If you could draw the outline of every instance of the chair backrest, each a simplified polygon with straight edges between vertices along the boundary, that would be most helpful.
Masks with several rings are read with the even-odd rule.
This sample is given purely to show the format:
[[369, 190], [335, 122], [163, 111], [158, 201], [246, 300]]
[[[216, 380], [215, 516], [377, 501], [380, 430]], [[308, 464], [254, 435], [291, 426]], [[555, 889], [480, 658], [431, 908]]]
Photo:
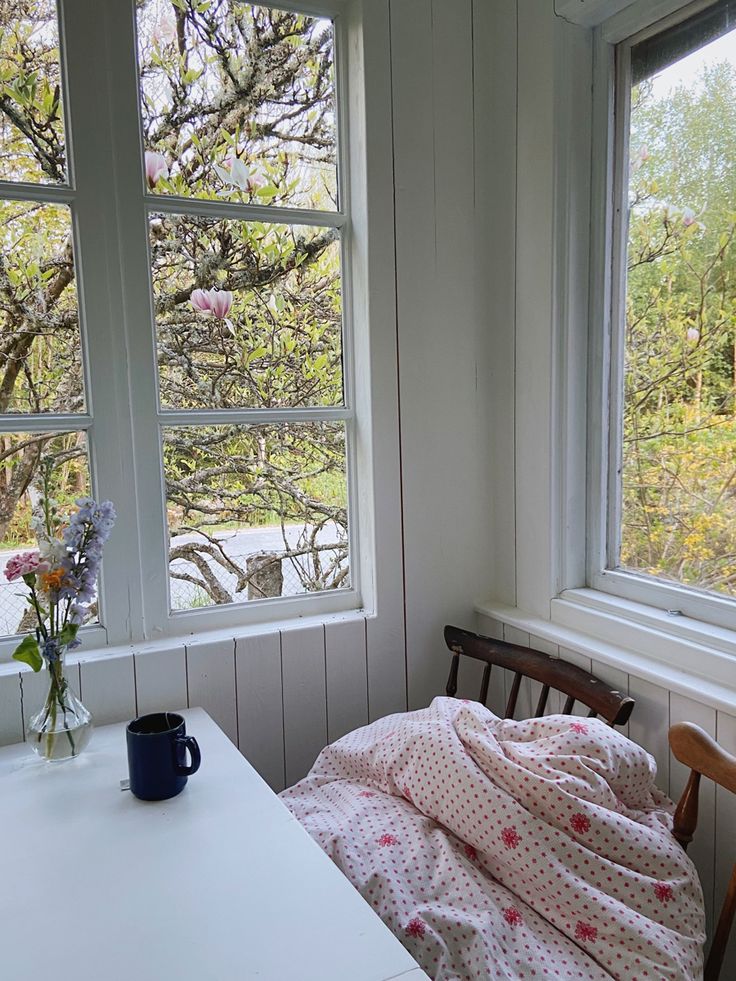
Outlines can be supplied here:
[[[669, 731], [669, 742], [673, 755], [691, 770], [687, 784], [678, 803], [673, 823], [673, 834], [685, 850], [693, 837], [698, 819], [698, 799], [701, 776], [705, 776], [732, 793], [736, 794], [736, 758], [727, 752], [704, 731], [693, 723], [683, 722], [672, 726]], [[736, 864], [734, 866], [705, 968], [704, 981], [717, 981], [722, 965], [736, 910]]]
[[526, 677], [543, 684], [533, 717], [544, 716], [550, 690], [557, 690], [566, 696], [562, 714], [570, 714], [578, 701], [589, 709], [589, 717], [600, 716], [612, 726], [623, 725], [628, 721], [635, 703], [634, 699], [612, 688], [600, 679], [576, 665], [559, 658], [554, 658], [542, 652], [486, 637], [449, 625], [444, 628], [445, 641], [453, 656], [446, 691], [451, 697], [456, 694], [460, 655], [486, 662], [482, 678], [479, 701], [486, 704], [492, 667], [496, 665], [514, 672], [514, 679], [504, 714], [505, 718], [513, 718], [522, 679]]

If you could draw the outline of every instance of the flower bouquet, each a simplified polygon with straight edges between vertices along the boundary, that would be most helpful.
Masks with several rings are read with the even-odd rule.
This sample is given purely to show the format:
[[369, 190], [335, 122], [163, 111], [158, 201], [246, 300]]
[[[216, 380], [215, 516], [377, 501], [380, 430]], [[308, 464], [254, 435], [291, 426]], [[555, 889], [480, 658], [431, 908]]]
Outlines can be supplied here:
[[22, 579], [28, 590], [26, 597], [35, 626], [34, 632], [23, 639], [13, 654], [14, 658], [29, 665], [37, 673], [45, 663], [49, 676], [49, 690], [42, 710], [30, 720], [27, 733], [34, 750], [46, 760], [61, 760], [77, 756], [87, 744], [92, 728], [91, 715], [74, 694], [64, 673], [65, 652], [78, 646], [77, 632], [95, 599], [96, 584], [104, 543], [108, 538], [116, 517], [113, 505], [108, 501], [99, 504], [90, 498], [80, 499], [66, 526], [58, 514], [56, 502], [49, 495], [49, 469], [44, 472], [44, 490], [41, 503], [42, 516], [35, 517], [33, 523], [40, 550], [14, 555], [6, 564], [5, 575], [10, 582]]

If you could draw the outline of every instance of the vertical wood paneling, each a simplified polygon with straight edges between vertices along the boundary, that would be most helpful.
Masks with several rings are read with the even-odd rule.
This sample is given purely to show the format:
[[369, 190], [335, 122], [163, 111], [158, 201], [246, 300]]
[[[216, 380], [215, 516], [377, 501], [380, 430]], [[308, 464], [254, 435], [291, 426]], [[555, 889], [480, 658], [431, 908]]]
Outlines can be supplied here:
[[319, 753], [327, 743], [327, 711], [325, 665], [324, 628], [320, 626], [311, 626], [306, 628], [283, 630], [281, 636], [284, 720], [284, 736], [287, 786], [291, 786], [306, 775]]
[[[529, 718], [532, 714], [533, 710], [531, 698], [531, 687], [529, 678], [523, 678], [520, 687], [514, 715], [515, 719]], [[530, 644], [530, 637], [529, 633], [507, 624], [504, 628], [504, 640], [509, 643], [529, 648]], [[508, 701], [515, 675], [509, 671], [504, 671], [504, 679], [505, 697]]]
[[[716, 787], [716, 827], [715, 848], [716, 858], [714, 900], [714, 915], [718, 916], [736, 860], [736, 795], [722, 788]], [[736, 756], [736, 717], [717, 712], [717, 739], [724, 749]], [[736, 933], [732, 932], [721, 974], [723, 980], [736, 978]]]
[[407, 707], [406, 658], [403, 618], [403, 610], [399, 611], [389, 611], [384, 615], [366, 617], [366, 624], [368, 695], [369, 717], [371, 721], [396, 713], [405, 711]]
[[368, 723], [368, 698], [366, 656], [366, 626], [364, 620], [345, 620], [325, 624], [326, 687], [328, 712], [328, 741], [332, 742], [349, 732]]
[[[617, 668], [592, 660], [592, 673], [606, 683], [614, 690], [618, 691], [624, 695], [628, 695], [629, 691], [629, 677], [627, 673]], [[625, 726], [617, 727], [619, 731], [629, 736], [629, 726], [628, 722]]]
[[20, 674], [18, 670], [0, 674], [0, 745], [6, 745], [22, 741], [24, 737], [24, 730], [20, 688]]
[[133, 653], [90, 660], [80, 659], [79, 666], [81, 699], [92, 714], [95, 725], [103, 725], [131, 720], [137, 715], [133, 657]]
[[665, 689], [632, 675], [629, 679], [629, 693], [636, 701], [629, 725], [629, 737], [646, 749], [657, 761], [657, 785], [664, 793], [669, 793], [669, 773], [670, 755], [668, 739], [669, 719], [669, 692]]
[[282, 694], [281, 639], [278, 631], [237, 639], [235, 651], [240, 750], [274, 791], [278, 792], [285, 788], [283, 707]]
[[134, 664], [138, 715], [162, 711], [172, 711], [187, 707], [186, 657], [184, 645], [175, 648], [160, 650], [143, 650], [134, 652]]
[[238, 741], [235, 666], [235, 644], [234, 639], [202, 644], [186, 644], [186, 652], [188, 703], [189, 707], [201, 707], [212, 717], [237, 747]]
[[[530, 634], [530, 647], [547, 654], [555, 658], [559, 658], [559, 645], [532, 634]], [[550, 690], [548, 697], [545, 715], [559, 714], [561, 711], [562, 701], [560, 693], [554, 690]], [[532, 709], [535, 710], [541, 693], [542, 687], [540, 683], [532, 681], [530, 684], [531, 689]]]
[[[505, 672], [499, 667], [492, 669], [487, 706], [497, 717], [502, 717], [505, 704]], [[485, 616], [479, 616], [478, 632], [493, 639], [503, 640], [504, 634], [504, 627], [501, 622]]]
[[[699, 814], [697, 832], [688, 852], [696, 866], [702, 882], [705, 904], [708, 936], [712, 936], [715, 871], [715, 840], [716, 830], [715, 807], [715, 787], [711, 781], [703, 780], [701, 786], [699, 800]], [[687, 720], [700, 726], [714, 738], [716, 737], [716, 711], [694, 700], [673, 692], [670, 696], [670, 725]], [[690, 771], [672, 756], [670, 762], [670, 797], [677, 802], [684, 789]]]
[[[591, 658], [581, 654], [579, 652], [560, 646], [559, 651], [559, 657], [576, 665], [589, 672], [592, 670], [592, 666]], [[573, 709], [573, 715], [582, 716], [586, 716], [588, 710], [579, 703], [576, 703]], [[564, 700], [562, 698], [560, 712], [564, 706]]]

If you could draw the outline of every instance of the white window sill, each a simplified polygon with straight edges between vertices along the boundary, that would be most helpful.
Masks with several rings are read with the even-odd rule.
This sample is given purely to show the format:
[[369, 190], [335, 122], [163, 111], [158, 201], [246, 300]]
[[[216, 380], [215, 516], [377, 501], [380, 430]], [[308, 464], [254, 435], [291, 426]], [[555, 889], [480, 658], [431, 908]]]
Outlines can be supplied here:
[[664, 611], [589, 589], [567, 590], [551, 601], [551, 620], [546, 620], [520, 609], [491, 602], [475, 605], [478, 613], [518, 628], [534, 636], [588, 656], [599, 662], [619, 668], [638, 677], [731, 714], [736, 714], [736, 631], [710, 625], [682, 616], [671, 616]]
[[[227, 629], [192, 632], [176, 636], [167, 636], [153, 641], [93, 648], [84, 644], [69, 655], [66, 662], [73, 664], [123, 656], [176, 650], [183, 647], [236, 641], [246, 637], [284, 632], [301, 629], [312, 626], [323, 626], [329, 623], [349, 621], [363, 621], [375, 615], [362, 609], [331, 614], [318, 614], [264, 623], [258, 623]], [[12, 660], [0, 663], [0, 677], [31, 671], [29, 666]]]

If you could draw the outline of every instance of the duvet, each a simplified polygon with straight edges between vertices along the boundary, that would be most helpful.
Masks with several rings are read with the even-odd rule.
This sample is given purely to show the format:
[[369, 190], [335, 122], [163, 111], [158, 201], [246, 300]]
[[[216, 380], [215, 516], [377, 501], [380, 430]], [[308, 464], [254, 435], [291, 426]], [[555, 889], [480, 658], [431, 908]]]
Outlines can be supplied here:
[[478, 703], [439, 697], [425, 710], [388, 717], [347, 735], [324, 750], [306, 778], [280, 796], [431, 977], [442, 981], [520, 979], [683, 979], [701, 978], [704, 919], [702, 893], [694, 866], [670, 834], [672, 805], [654, 786], [655, 762], [643, 749], [600, 721], [559, 715], [521, 722], [501, 720]]

